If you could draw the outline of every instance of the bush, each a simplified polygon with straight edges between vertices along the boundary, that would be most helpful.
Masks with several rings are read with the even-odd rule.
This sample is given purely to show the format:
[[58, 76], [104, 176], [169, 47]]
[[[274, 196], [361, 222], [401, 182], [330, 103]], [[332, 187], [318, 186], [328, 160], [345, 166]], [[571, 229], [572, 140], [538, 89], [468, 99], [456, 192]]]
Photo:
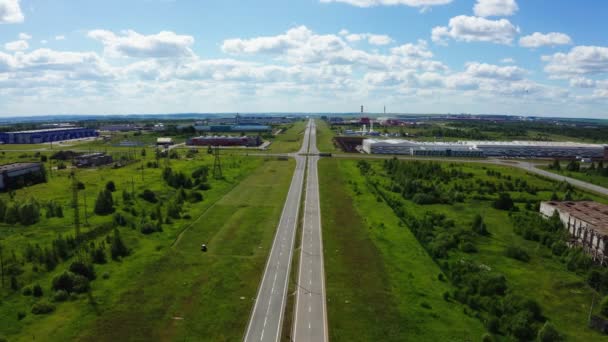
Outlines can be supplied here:
[[32, 294], [32, 288], [29, 286], [28, 286], [24, 288], [23, 287], [22, 294], [25, 296], [31, 296]]
[[64, 290], [68, 293], [82, 293], [86, 292], [90, 289], [89, 280], [88, 278], [79, 274], [75, 274], [71, 272], [65, 272], [53, 278], [52, 285], [52, 289], [56, 291], [60, 290]]
[[93, 265], [92, 264], [88, 264], [81, 261], [75, 261], [70, 265], [69, 269], [72, 273], [83, 276], [89, 279], [90, 280], [94, 280], [96, 277]]
[[188, 201], [192, 203], [195, 203], [200, 202], [203, 200], [203, 196], [200, 192], [196, 191], [192, 191], [189, 195], [188, 197]]
[[161, 225], [156, 225], [150, 222], [147, 222], [142, 225], [140, 229], [141, 233], [145, 234], [146, 235], [161, 231], [162, 231], [162, 228], [158, 227]]
[[540, 330], [538, 334], [538, 341], [541, 342], [558, 342], [563, 340], [562, 336], [561, 336], [557, 330], [551, 323], [547, 321]]
[[528, 262], [530, 260], [530, 256], [528, 255], [526, 251], [519, 247], [515, 246], [509, 246], [505, 251], [505, 255], [508, 257], [524, 262]]
[[114, 210], [113, 205], [114, 205], [112, 196], [112, 192], [106, 189], [100, 192], [96, 200], [94, 210], [95, 214], [100, 215], [107, 215], [113, 213]]
[[[24, 319], [26, 317], [26, 313], [22, 311], [19, 311], [17, 314], [17, 319], [20, 320]], [[1, 339], [0, 339], [1, 342], [3, 340]]]
[[600, 312], [603, 316], [608, 317], [608, 296], [607, 296], [603, 298], [600, 304]]
[[477, 251], [477, 249], [473, 243], [467, 241], [460, 244], [460, 248], [463, 252], [468, 253], [476, 253]]
[[55, 306], [47, 302], [43, 301], [36, 303], [32, 306], [31, 311], [32, 313], [37, 315], [42, 314], [47, 314], [52, 312], [55, 310]]
[[67, 300], [68, 300], [69, 296], [68, 292], [64, 290], [57, 290], [53, 295], [53, 301], [56, 302], [63, 302]]
[[33, 294], [34, 297], [42, 297], [43, 295], [43, 291], [40, 285], [39, 284], [35, 284], [37, 285], [34, 285], [32, 294]]
[[111, 192], [115, 192], [116, 191], [116, 187], [114, 182], [112, 181], [108, 181], [110, 182], [107, 182], [105, 187], [106, 189], [107, 190]]
[[154, 192], [148, 189], [145, 189], [141, 195], [139, 196], [143, 199], [148, 202], [153, 203], [157, 203], [158, 201]]
[[514, 205], [513, 201], [508, 193], [500, 193], [498, 199], [493, 203], [493, 207], [500, 210], [509, 210], [513, 209]]

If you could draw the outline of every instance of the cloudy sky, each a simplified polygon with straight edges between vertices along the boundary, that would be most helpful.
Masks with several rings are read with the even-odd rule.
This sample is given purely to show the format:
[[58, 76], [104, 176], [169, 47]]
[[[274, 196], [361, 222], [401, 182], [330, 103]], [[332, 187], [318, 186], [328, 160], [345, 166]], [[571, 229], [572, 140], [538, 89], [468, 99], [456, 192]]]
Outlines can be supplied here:
[[371, 112], [381, 112], [385, 104], [389, 112], [416, 113], [485, 113], [608, 118], [608, 0], [558, 1], [554, 0], [217, 0], [0, 0], [0, 115], [7, 116], [71, 113], [101, 114], [190, 112], [354, 112], [363, 104]]

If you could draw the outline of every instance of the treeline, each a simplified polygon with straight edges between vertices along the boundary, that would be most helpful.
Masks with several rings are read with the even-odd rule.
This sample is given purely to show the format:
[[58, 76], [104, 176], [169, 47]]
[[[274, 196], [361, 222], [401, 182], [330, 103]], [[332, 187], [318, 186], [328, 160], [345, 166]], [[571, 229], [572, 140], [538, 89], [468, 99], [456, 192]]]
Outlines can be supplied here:
[[603, 161], [599, 161], [597, 164], [593, 162], [587, 167], [582, 167], [581, 163], [575, 160], [569, 161], [565, 167], [562, 166], [559, 160], [554, 160], [548, 167], [549, 169], [557, 171], [561, 171], [563, 170], [571, 172], [580, 172], [584, 173], [588, 175], [595, 175], [604, 177], [608, 177], [608, 166], [605, 167]]

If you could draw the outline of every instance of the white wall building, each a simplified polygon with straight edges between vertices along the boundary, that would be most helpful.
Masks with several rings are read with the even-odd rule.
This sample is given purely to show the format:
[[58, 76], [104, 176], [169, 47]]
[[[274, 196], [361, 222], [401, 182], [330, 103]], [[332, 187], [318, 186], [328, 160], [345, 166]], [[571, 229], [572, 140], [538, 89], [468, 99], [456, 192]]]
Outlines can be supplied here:
[[362, 146], [363, 151], [370, 154], [393, 154], [439, 156], [486, 157], [532, 157], [563, 158], [576, 157], [597, 158], [608, 157], [608, 146], [596, 144], [589, 144], [569, 142], [546, 142], [524, 141], [503, 142], [497, 141], [469, 141], [447, 142], [422, 142], [407, 140], [389, 140], [365, 139]]
[[594, 260], [602, 264], [608, 261], [607, 255], [608, 237], [608, 205], [590, 201], [581, 201], [577, 202], [569, 201], [551, 201], [547, 202], [541, 202], [540, 213], [547, 217], [551, 217], [557, 211], [561, 220], [571, 237], [570, 246], [582, 246], [586, 253], [590, 254]]

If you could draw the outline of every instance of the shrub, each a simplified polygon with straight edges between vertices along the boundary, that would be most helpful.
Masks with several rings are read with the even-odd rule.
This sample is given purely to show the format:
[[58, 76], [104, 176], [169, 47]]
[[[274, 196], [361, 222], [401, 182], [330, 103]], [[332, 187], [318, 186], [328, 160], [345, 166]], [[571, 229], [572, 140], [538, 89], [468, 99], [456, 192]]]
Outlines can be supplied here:
[[63, 302], [67, 300], [68, 300], [69, 296], [68, 292], [64, 290], [57, 290], [53, 295], [53, 301], [56, 302]]
[[81, 261], [75, 261], [70, 265], [69, 269], [72, 273], [83, 276], [89, 279], [90, 280], [94, 280], [96, 277], [93, 265], [92, 264], [88, 264]]
[[114, 210], [113, 205], [114, 205], [112, 196], [112, 192], [106, 189], [100, 192], [96, 200], [94, 210], [95, 214], [100, 215], [106, 215], [111, 214]]
[[538, 334], [538, 341], [541, 342], [558, 342], [563, 340], [562, 336], [559, 333], [555, 327], [548, 321], [547, 321], [540, 330]]
[[513, 209], [514, 205], [513, 201], [508, 193], [500, 193], [498, 199], [493, 203], [493, 207], [500, 210], [509, 210]]
[[115, 192], [116, 191], [116, 187], [114, 182], [112, 181], [110, 181], [106, 183], [105, 189], [111, 192]]
[[32, 293], [34, 297], [41, 297], [43, 296], [43, 292], [42, 288], [39, 284], [35, 284], [37, 285], [34, 285]]
[[[17, 314], [17, 319], [20, 320], [24, 319], [26, 317], [26, 313], [22, 311], [19, 311]], [[2, 341], [1, 338], [0, 341]]]
[[55, 306], [45, 301], [41, 301], [41, 302], [36, 303], [32, 306], [31, 311], [32, 313], [37, 315], [41, 314], [45, 314], [53, 312], [55, 310]]
[[160, 228], [158, 226], [150, 222], [147, 222], [143, 224], [140, 229], [141, 233], [145, 234], [146, 235], [154, 233], [158, 231], [162, 231], [162, 229], [159, 230], [158, 228]]
[[114, 229], [114, 233], [112, 238], [111, 241], [111, 253], [112, 259], [116, 260], [121, 257], [127, 256], [130, 252], [129, 250], [124, 243], [117, 229]]
[[157, 203], [158, 201], [154, 192], [148, 189], [145, 189], [141, 195], [139, 196], [143, 199], [148, 202], [153, 203]]
[[524, 262], [528, 262], [530, 259], [530, 257], [525, 250], [517, 246], [509, 246], [505, 251], [505, 255], [508, 257]]
[[473, 223], [472, 224], [472, 230], [476, 233], [480, 235], [489, 235], [489, 233], [481, 215], [477, 214], [474, 219]]
[[188, 197], [188, 201], [192, 203], [195, 203], [200, 202], [203, 200], [203, 196], [200, 192], [196, 191], [192, 191], [189, 195]]
[[603, 316], [608, 317], [608, 296], [607, 296], [603, 298], [600, 304], [600, 312]]
[[495, 340], [492, 335], [491, 335], [487, 333], [485, 333], [482, 337], [482, 342], [494, 342]]
[[28, 286], [24, 288], [23, 287], [22, 294], [25, 296], [31, 296], [32, 294], [32, 288], [29, 286]]
[[467, 241], [460, 244], [460, 248], [463, 252], [468, 253], [476, 253], [477, 251], [477, 249], [473, 243]]

